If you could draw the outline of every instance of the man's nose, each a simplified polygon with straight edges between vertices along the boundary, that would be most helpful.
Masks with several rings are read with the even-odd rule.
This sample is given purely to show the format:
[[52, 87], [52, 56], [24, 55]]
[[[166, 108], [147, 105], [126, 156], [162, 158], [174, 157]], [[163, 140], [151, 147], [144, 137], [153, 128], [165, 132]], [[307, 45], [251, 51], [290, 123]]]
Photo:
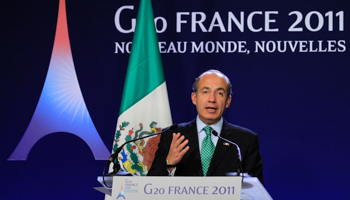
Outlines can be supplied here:
[[209, 101], [211, 102], [215, 102], [216, 100], [216, 93], [215, 92], [211, 92], [209, 96]]

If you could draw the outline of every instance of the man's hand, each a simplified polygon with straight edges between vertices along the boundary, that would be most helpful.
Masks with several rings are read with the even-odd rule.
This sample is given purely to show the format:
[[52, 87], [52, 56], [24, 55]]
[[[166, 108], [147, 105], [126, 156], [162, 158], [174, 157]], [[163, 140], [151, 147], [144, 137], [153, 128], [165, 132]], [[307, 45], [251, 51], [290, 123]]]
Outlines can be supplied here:
[[175, 165], [179, 163], [184, 155], [189, 149], [189, 146], [185, 146], [188, 144], [188, 140], [183, 140], [186, 138], [179, 133], [176, 133], [178, 134], [173, 133], [173, 137], [167, 158], [168, 162], [169, 160], [169, 165]]

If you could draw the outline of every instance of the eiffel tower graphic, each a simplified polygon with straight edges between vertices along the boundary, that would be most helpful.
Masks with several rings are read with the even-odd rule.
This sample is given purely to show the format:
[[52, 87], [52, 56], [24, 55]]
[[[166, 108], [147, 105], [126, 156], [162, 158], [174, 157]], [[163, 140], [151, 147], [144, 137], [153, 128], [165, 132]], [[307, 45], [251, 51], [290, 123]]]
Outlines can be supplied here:
[[87, 143], [93, 153], [96, 160], [108, 160], [110, 153], [101, 139], [93, 123], [88, 111], [81, 92], [76, 73], [71, 52], [68, 31], [65, 0], [60, 0], [59, 5], [57, 25], [55, 39], [51, 58], [48, 71], [42, 92], [38, 103], [30, 123], [27, 128], [22, 138], [14, 151], [7, 160], [26, 160], [33, 146], [42, 138], [47, 135], [58, 132], [65, 132], [73, 134], [79, 137]]

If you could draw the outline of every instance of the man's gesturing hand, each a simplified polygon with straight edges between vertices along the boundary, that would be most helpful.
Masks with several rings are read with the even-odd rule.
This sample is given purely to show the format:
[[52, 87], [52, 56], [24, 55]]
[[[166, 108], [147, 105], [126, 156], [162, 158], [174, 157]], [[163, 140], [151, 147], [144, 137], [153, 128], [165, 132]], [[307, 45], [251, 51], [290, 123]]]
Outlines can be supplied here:
[[189, 149], [189, 146], [185, 146], [188, 144], [188, 140], [183, 140], [186, 138], [179, 133], [176, 133], [178, 134], [173, 133], [173, 138], [170, 147], [169, 152], [167, 158], [169, 165], [175, 165], [179, 163], [184, 155]]

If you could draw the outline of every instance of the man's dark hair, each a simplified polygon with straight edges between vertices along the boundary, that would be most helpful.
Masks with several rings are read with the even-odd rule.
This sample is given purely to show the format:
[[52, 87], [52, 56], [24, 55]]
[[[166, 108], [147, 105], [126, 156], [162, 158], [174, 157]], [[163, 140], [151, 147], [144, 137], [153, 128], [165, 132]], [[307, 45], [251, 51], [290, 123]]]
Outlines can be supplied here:
[[232, 93], [232, 86], [229, 79], [225, 74], [218, 70], [217, 70], [212, 69], [208, 70], [204, 72], [196, 78], [194, 83], [193, 86], [193, 91], [196, 95], [198, 91], [198, 84], [199, 80], [205, 75], [208, 74], [215, 74], [221, 77], [224, 77], [226, 81], [227, 85], [228, 92], [227, 90], [228, 97], [230, 97]]

